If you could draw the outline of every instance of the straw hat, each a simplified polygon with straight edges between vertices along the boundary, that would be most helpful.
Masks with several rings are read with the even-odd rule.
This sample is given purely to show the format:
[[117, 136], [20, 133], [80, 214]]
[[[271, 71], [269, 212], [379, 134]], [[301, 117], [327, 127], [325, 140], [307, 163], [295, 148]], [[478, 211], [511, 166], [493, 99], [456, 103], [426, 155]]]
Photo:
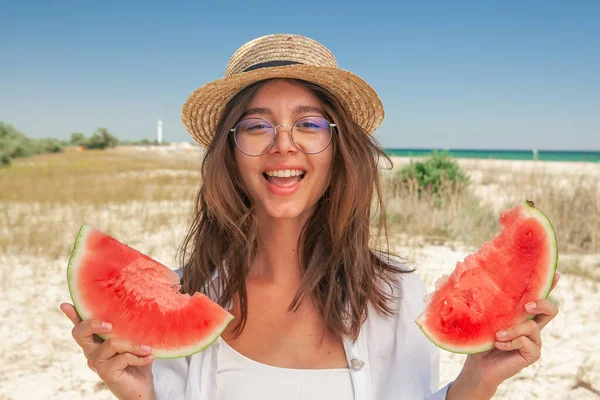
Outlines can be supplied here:
[[256, 82], [272, 78], [296, 78], [317, 84], [327, 90], [343, 104], [355, 122], [365, 130], [368, 134], [372, 134], [384, 118], [384, 111], [382, 103], [374, 89], [357, 75], [339, 68], [333, 54], [321, 44], [307, 37], [290, 34], [275, 34], [257, 38], [241, 46], [231, 57], [226, 68], [225, 77], [204, 85], [193, 92], [182, 108], [182, 120], [187, 130], [197, 142], [203, 146], [208, 146], [212, 140], [217, 124], [226, 105], [240, 90]]

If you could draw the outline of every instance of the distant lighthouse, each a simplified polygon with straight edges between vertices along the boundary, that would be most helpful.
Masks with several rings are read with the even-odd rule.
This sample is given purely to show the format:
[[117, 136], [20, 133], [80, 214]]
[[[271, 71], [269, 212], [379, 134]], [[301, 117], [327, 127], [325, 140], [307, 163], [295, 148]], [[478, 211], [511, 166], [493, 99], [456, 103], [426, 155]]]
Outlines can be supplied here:
[[159, 119], [157, 123], [157, 143], [160, 144], [162, 143], [162, 127], [163, 123], [161, 119]]

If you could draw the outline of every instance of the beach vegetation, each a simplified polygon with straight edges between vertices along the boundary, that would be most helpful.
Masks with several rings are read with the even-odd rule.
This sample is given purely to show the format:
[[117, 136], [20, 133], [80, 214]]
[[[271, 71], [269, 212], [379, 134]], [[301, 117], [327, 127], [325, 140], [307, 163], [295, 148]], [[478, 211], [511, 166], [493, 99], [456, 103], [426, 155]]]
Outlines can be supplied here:
[[[90, 150], [79, 152], [67, 147], [62, 153], [36, 155], [26, 159], [14, 159], [12, 168], [0, 169], [0, 252], [63, 257], [68, 256], [74, 235], [84, 222], [108, 232], [124, 236], [132, 223], [141, 234], [181, 227], [182, 233], [192, 213], [194, 196], [200, 183], [201, 154], [194, 152], [163, 153], [159, 151], [139, 151], [127, 145], [105, 150]], [[420, 246], [426, 244], [478, 246], [494, 237], [500, 230], [498, 219], [501, 211], [529, 198], [554, 224], [561, 254], [570, 253], [592, 254], [600, 252], [600, 200], [596, 174], [571, 176], [563, 172], [559, 180], [556, 173], [542, 164], [530, 165], [530, 172], [514, 173], [510, 166], [501, 168], [486, 161], [470, 166], [460, 163], [463, 173], [471, 178], [469, 186], [460, 188], [449, 180], [441, 180], [436, 193], [420, 190], [416, 183], [407, 184], [398, 172], [400, 165], [384, 173], [383, 186], [390, 246]], [[565, 260], [564, 268], [576, 275], [584, 275], [589, 266], [567, 268]]]
[[[446, 152], [439, 152], [434, 150], [430, 156], [420, 160], [412, 161], [399, 170], [398, 177], [401, 184], [410, 187], [416, 187], [418, 195], [439, 195], [441, 191], [450, 187], [454, 190], [460, 191], [469, 185], [469, 178], [457, 163], [455, 159]], [[436, 196], [439, 200], [440, 196]]]
[[69, 143], [71, 146], [84, 146], [88, 140], [84, 133], [79, 132], [75, 132], [71, 134], [71, 135]]
[[10, 124], [0, 121], [0, 165], [7, 166], [11, 165], [13, 159], [18, 158], [28, 157], [39, 154], [48, 153], [57, 153], [63, 151], [64, 145], [59, 140], [52, 138], [48, 138], [36, 139], [30, 138]]
[[116, 147], [119, 143], [119, 139], [115, 136], [110, 133], [107, 129], [103, 127], [99, 127], [94, 133], [88, 140], [84, 141], [83, 146], [88, 149], [104, 149]]

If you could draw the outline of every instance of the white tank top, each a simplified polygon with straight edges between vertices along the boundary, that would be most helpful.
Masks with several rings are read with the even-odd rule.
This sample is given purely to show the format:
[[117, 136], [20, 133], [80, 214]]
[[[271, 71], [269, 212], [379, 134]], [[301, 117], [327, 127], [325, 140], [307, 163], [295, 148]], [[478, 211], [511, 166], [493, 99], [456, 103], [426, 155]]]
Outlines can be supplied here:
[[216, 375], [217, 383], [217, 400], [316, 400], [320, 399], [335, 400], [354, 400], [353, 387], [350, 372], [348, 368], [332, 369], [292, 369], [270, 366], [253, 360], [241, 354], [226, 343], [224, 339], [220, 338], [218, 371]]

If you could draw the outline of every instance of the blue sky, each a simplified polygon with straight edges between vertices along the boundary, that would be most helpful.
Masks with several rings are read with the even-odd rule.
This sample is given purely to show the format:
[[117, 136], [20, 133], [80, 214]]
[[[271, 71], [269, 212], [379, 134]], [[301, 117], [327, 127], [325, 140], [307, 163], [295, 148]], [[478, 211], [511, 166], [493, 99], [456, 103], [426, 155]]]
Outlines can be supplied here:
[[378, 91], [386, 109], [386, 119], [375, 135], [385, 147], [593, 149], [600, 149], [600, 1], [533, 1], [491, 2], [395, 2], [303, 1], [288, 5], [283, 2], [161, 2], [69, 2], [12, 2], [0, 10], [0, 118], [32, 137], [68, 138], [73, 131], [90, 134], [101, 125], [123, 139], [155, 138], [157, 118], [164, 120], [164, 139], [171, 141], [190, 140], [180, 120], [180, 108], [192, 91], [203, 84], [223, 76], [225, 65], [232, 53], [245, 42], [268, 33], [298, 33], [316, 39], [332, 50], [342, 68], [358, 73]]

